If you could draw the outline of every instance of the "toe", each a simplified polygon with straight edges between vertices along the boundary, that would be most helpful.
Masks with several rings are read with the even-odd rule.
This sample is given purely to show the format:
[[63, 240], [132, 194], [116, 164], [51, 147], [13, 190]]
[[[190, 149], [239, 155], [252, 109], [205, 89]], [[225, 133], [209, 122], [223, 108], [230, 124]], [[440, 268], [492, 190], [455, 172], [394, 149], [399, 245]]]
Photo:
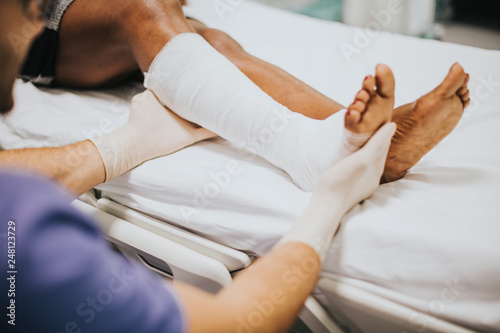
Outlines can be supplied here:
[[365, 89], [359, 91], [355, 98], [355, 101], [360, 101], [364, 103], [368, 103], [370, 99], [370, 95]]
[[364, 102], [357, 100], [351, 104], [348, 109], [353, 111], [357, 111], [357, 112], [361, 113], [365, 111], [366, 105]]
[[352, 110], [350, 110], [346, 113], [345, 118], [345, 127], [350, 130], [353, 130], [356, 125], [358, 124], [361, 119], [361, 115], [358, 111]]
[[465, 87], [461, 87], [457, 92], [457, 95], [460, 96], [461, 96], [468, 92], [468, 88], [466, 85]]
[[468, 89], [465, 94], [460, 95], [461, 100], [464, 102], [469, 99], [470, 95], [470, 93]]
[[376, 79], [372, 76], [371, 75], [366, 77], [363, 83], [363, 88], [370, 96], [376, 93]]
[[470, 103], [471, 99], [470, 101], [470, 98], [468, 99], [467, 100], [463, 102], [464, 108], [464, 109], [468, 107]]
[[393, 73], [389, 66], [383, 64], [379, 64], [376, 68], [376, 76], [377, 92], [383, 97], [394, 97], [395, 85], [395, 81]]
[[468, 91], [468, 85], [470, 77], [469, 74], [465, 74], [465, 78], [463, 83], [462, 85], [457, 92], [458, 95], [460, 96], [464, 94]]
[[438, 88], [445, 96], [449, 97], [456, 93], [463, 85], [466, 79], [466, 75], [463, 68], [460, 64], [456, 63], [451, 68], [448, 74], [442, 83]]
[[461, 99], [463, 106], [464, 111], [469, 105], [471, 101], [470, 97], [466, 99], [462, 99], [462, 101]]

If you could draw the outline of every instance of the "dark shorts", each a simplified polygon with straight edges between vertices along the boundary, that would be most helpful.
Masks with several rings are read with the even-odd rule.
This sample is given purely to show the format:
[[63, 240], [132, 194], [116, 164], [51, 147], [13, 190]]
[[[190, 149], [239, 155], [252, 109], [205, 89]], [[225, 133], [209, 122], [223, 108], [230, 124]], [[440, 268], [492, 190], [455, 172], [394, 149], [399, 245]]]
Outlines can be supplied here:
[[37, 85], [52, 86], [54, 82], [56, 58], [60, 25], [64, 14], [74, 0], [57, 0], [55, 6], [55, 10], [45, 23], [45, 28], [39, 37], [33, 43], [21, 72], [21, 78], [26, 81], [29, 81]]

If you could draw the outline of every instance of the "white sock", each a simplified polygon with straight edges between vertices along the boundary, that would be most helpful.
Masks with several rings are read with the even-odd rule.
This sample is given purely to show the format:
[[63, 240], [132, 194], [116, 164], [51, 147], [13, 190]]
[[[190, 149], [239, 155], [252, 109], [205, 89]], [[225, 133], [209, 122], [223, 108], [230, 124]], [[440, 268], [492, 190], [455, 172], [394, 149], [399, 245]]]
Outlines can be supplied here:
[[175, 36], [156, 57], [145, 76], [145, 86], [156, 94], [160, 101], [183, 118], [202, 126], [239, 146], [249, 149], [288, 173], [296, 184], [304, 190], [312, 191], [323, 172], [334, 163], [362, 146], [364, 142], [360, 144], [351, 138], [344, 126], [345, 110], [336, 113], [324, 121], [315, 120], [293, 112], [275, 101], [250, 80], [234, 65], [218, 52], [199, 35], [191, 32]]

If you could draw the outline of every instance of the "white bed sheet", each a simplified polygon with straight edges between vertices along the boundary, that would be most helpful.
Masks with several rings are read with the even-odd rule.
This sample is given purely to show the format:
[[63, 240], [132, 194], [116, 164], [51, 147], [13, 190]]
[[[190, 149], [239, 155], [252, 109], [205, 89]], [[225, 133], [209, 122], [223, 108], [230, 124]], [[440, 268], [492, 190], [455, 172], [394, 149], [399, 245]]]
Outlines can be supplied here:
[[[358, 30], [339, 24], [304, 17], [244, 1], [220, 17], [210, 1], [192, 1], [185, 13], [230, 34], [251, 53], [279, 66], [346, 106], [352, 99], [365, 75], [372, 73], [376, 63], [385, 62], [393, 68], [397, 82], [397, 105], [412, 101], [438, 84], [454, 61], [459, 61], [471, 75], [471, 94], [474, 101], [456, 130], [431, 152], [401, 181], [381, 186], [372, 197], [356, 207], [344, 219], [342, 228], [325, 263], [325, 271], [367, 290], [427, 313], [483, 331], [500, 331], [500, 132], [500, 52], [489, 51], [384, 33], [374, 38], [349, 61], [339, 49], [343, 42], [353, 45]], [[226, 245], [260, 255], [266, 252], [286, 231], [305, 207], [310, 196], [294, 185], [286, 174], [260, 158], [241, 151], [223, 139], [213, 139], [187, 148], [169, 156], [150, 161], [126, 174], [99, 187], [104, 195], [122, 204], [171, 222]], [[6, 149], [63, 145], [84, 139], [101, 131], [106, 132], [124, 124], [128, 115], [130, 97], [141, 88], [129, 86], [102, 92], [79, 92], [37, 89], [30, 84], [18, 82], [16, 88], [17, 103], [14, 112], [0, 121], [0, 145]], [[234, 173], [226, 179], [220, 175], [228, 170]]]

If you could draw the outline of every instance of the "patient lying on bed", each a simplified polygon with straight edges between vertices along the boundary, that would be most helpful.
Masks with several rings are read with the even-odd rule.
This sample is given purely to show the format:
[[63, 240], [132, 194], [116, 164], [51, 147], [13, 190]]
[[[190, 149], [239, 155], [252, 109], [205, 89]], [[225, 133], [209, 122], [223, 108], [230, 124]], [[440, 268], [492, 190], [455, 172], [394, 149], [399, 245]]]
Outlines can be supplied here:
[[[210, 29], [195, 20], [185, 19], [179, 2], [175, 0], [161, 1], [142, 0], [129, 3], [109, 1], [90, 4], [85, 1], [58, 4], [69, 8], [63, 16], [57, 36], [57, 51], [42, 43], [35, 44], [26, 63], [24, 77], [31, 77], [37, 82], [71, 87], [92, 88], [119, 83], [139, 70], [149, 73], [144, 84], [156, 94], [160, 101], [182, 117], [198, 124], [238, 144], [245, 144], [249, 134], [262, 134], [274, 117], [291, 117], [291, 112], [307, 117], [296, 117], [293, 124], [281, 135], [257, 153], [289, 173], [296, 183], [305, 190], [311, 190], [324, 168], [344, 156], [342, 141], [333, 142], [341, 136], [345, 116], [349, 147], [361, 146], [380, 125], [380, 119], [373, 120], [369, 107], [364, 111], [370, 98], [377, 100], [393, 99], [393, 94], [388, 95], [383, 87], [392, 85], [385, 77], [392, 77], [391, 69], [379, 65], [375, 77], [368, 77], [347, 112], [341, 112], [344, 107], [278, 68], [246, 53], [239, 44], [221, 31]], [[380, 115], [382, 123], [392, 119], [399, 127], [393, 139], [384, 174], [384, 181], [391, 181], [401, 177], [431, 149], [453, 130], [469, 102], [468, 76], [459, 64], [453, 66], [441, 85], [415, 102], [395, 109], [391, 114]], [[48, 70], [55, 76], [42, 81], [46, 67], [35, 74], [37, 53], [50, 53], [54, 54], [53, 68]], [[223, 115], [219, 103], [226, 98], [231, 98], [231, 106]], [[217, 50], [217, 55], [205, 46], [209, 44]], [[200, 73], [206, 75], [209, 70], [211, 75], [201, 80]], [[196, 32], [202, 41], [191, 37]], [[161, 91], [168, 85], [168, 91]]]

